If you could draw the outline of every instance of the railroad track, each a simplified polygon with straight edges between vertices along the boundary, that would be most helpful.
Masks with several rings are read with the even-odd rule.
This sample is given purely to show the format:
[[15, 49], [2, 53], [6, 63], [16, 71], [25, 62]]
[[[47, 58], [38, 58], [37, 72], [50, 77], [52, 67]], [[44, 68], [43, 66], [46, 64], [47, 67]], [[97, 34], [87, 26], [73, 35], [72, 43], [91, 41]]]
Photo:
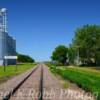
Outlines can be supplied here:
[[[90, 97], [86, 94], [85, 96], [82, 89], [80, 92], [79, 90], [75, 92], [74, 90], [65, 89], [63, 92], [63, 89], [58, 79], [54, 76], [53, 75], [49, 70], [46, 65], [42, 64], [39, 64], [35, 69], [26, 75], [26, 77], [24, 77], [24, 79], [20, 82], [19, 83], [13, 90], [14, 91], [8, 92], [10, 93], [6, 95], [3, 99], [4, 100], [95, 100], [94, 97], [92, 97], [90, 96], [91, 99], [88, 98]], [[81, 93], [79, 97], [78, 97], [76, 93]], [[74, 96], [72, 97], [71, 95], [72, 95]], [[74, 97], [75, 94], [76, 97]], [[80, 98], [83, 97], [85, 98]], [[73, 93], [71, 94], [69, 93]], [[0, 100], [2, 100], [1, 98]]]
[[41, 66], [41, 73], [40, 86], [40, 91], [39, 96], [39, 100], [43, 100], [43, 66]]
[[[43, 92], [43, 66], [41, 65], [39, 65], [34, 69], [33, 70], [30, 74], [29, 72], [29, 75], [22, 80], [17, 86], [4, 97], [3, 100], [42, 100]], [[34, 92], [34, 94], [30, 93], [33, 92]]]

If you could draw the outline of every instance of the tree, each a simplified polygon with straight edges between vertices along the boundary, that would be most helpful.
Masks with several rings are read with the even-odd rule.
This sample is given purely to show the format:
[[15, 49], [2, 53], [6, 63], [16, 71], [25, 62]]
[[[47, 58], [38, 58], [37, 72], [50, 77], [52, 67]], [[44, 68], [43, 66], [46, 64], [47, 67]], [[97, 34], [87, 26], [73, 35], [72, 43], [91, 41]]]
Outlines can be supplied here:
[[23, 63], [33, 63], [34, 61], [34, 59], [33, 59], [29, 56], [28, 55], [18, 54], [18, 62]]
[[68, 48], [64, 47], [66, 46], [60, 45], [57, 47], [56, 47], [52, 54], [52, 58], [51, 56], [52, 60], [53, 61], [57, 63], [65, 65], [67, 62], [67, 60]]
[[79, 51], [79, 54], [81, 62], [84, 64], [89, 64], [94, 63], [96, 64], [100, 62], [100, 26], [98, 25], [86, 25], [81, 28], [79, 28], [76, 30], [74, 40], [72, 44], [75, 49], [76, 47], [76, 51], [80, 50]]
[[74, 64], [76, 56], [77, 55], [75, 50], [70, 44], [70, 47], [68, 49], [68, 56], [69, 64]]

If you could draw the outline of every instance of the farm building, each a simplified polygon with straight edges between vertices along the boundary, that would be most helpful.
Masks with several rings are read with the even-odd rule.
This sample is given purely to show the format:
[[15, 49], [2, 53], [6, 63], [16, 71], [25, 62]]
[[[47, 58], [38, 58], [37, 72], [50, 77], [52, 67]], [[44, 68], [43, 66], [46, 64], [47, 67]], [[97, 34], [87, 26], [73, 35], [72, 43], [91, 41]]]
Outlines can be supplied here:
[[[7, 56], [15, 56], [16, 54], [16, 41], [17, 40], [13, 39], [14, 38], [10, 36], [7, 31], [7, 18], [6, 14], [7, 10], [5, 8], [1, 8], [3, 9], [0, 9], [0, 65], [2, 65], [6, 62], [5, 61], [4, 57]], [[10, 64], [16, 64], [16, 60], [14, 59], [11, 59], [7, 60], [7, 62], [8, 66]]]

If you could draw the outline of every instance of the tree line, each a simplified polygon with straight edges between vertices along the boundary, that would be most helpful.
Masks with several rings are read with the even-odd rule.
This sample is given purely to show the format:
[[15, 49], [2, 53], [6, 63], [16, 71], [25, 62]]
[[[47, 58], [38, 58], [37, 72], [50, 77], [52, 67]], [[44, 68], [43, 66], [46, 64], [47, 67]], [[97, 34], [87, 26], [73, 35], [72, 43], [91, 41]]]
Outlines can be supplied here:
[[72, 43], [68, 46], [70, 47], [63, 46], [65, 45], [60, 45], [57, 47], [55, 49], [52, 54], [52, 57], [51, 58], [54, 64], [55, 63], [64, 65], [67, 64], [71, 64], [86, 65], [100, 65], [100, 25], [85, 25], [82, 27], [80, 27], [76, 29], [74, 38], [72, 39]]
[[34, 63], [35, 61], [33, 58], [28, 55], [21, 54], [17, 54], [18, 58], [18, 60], [17, 58], [18, 63]]

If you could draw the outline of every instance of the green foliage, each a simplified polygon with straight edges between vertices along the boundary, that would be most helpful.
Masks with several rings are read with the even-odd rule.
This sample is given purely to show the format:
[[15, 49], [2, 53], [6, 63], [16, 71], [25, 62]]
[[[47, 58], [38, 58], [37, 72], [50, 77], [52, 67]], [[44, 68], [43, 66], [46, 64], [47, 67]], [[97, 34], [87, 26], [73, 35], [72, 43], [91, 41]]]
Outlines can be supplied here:
[[60, 75], [65, 79], [69, 79], [71, 81], [75, 83], [82, 88], [87, 91], [89, 91], [93, 93], [93, 94], [98, 93], [98, 97], [97, 100], [100, 100], [100, 72], [96, 70], [87, 68], [81, 68], [77, 67], [69, 68], [68, 67], [66, 68], [62, 66], [62, 68], [60, 67], [51, 66], [50, 70], [51, 68], [51, 72], [52, 71], [59, 74]]
[[71, 47], [69, 47], [68, 52], [68, 54], [69, 64], [74, 64], [74, 62], [76, 55], [75, 49]]
[[66, 46], [60, 45], [57, 47], [56, 47], [52, 54], [52, 57], [51, 57], [53, 61], [59, 64], [61, 64], [65, 65], [67, 62], [66, 63], [67, 59], [68, 48], [64, 47]]
[[72, 44], [72, 47], [76, 49], [76, 51], [79, 51], [80, 59], [81, 60], [83, 64], [90, 64], [92, 63], [99, 64], [100, 60], [100, 26], [96, 25], [86, 25], [81, 28], [78, 28], [75, 33], [76, 33]]
[[13, 77], [22, 73], [25, 72], [25, 71], [30, 69], [34, 67], [36, 65], [34, 64], [33, 64], [29, 63], [31, 64], [28, 63], [26, 64], [19, 64], [17, 65], [17, 69], [16, 71], [16, 66], [6, 66], [6, 71], [4, 73], [4, 67], [2, 65], [0, 68], [0, 83], [4, 82], [12, 77]]
[[23, 63], [33, 63], [34, 61], [35, 60], [30, 57], [31, 56], [26, 55], [18, 54], [18, 62]]

